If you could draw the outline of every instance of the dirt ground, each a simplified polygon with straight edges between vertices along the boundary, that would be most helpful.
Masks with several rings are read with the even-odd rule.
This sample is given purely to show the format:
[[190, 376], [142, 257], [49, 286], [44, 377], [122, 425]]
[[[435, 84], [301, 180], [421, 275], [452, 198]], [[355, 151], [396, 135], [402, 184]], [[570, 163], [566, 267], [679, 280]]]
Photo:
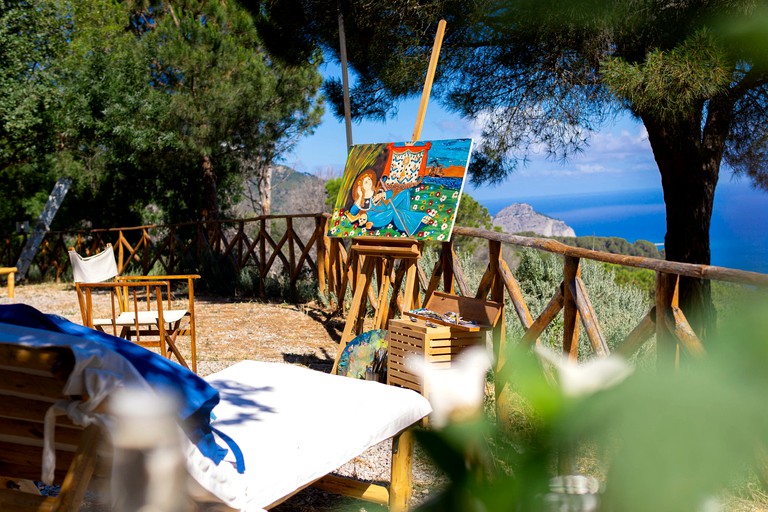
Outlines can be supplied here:
[[[203, 376], [218, 371], [244, 359], [283, 362], [305, 366], [319, 371], [330, 372], [344, 325], [344, 319], [314, 305], [271, 304], [248, 300], [238, 300], [195, 294], [198, 373]], [[20, 285], [16, 287], [15, 302], [28, 304], [46, 313], [57, 314], [74, 322], [82, 323], [75, 290], [71, 283]], [[348, 498], [343, 498], [309, 487], [274, 509], [277, 512], [322, 512], [341, 509], [369, 512], [386, 509]], [[340, 469], [340, 474], [373, 481], [387, 480], [389, 472], [389, 448], [382, 443]], [[414, 464], [414, 504], [425, 499], [435, 488], [439, 479], [428, 461], [424, 460], [417, 448]], [[0, 304], [10, 303], [3, 287], [0, 291]], [[94, 503], [81, 510], [93, 511], [102, 510]], [[188, 355], [188, 347], [182, 345], [181, 350]], [[106, 298], [102, 307], [108, 308]]]

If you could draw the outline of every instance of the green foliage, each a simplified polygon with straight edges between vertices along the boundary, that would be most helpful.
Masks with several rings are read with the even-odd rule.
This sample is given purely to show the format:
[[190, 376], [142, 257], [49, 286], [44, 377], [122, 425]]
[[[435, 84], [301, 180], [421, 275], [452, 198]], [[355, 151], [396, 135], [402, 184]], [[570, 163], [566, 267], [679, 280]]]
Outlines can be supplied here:
[[[491, 217], [486, 209], [471, 196], [465, 192], [462, 194], [460, 204], [456, 216], [454, 226], [478, 228], [490, 230], [494, 230]], [[454, 246], [473, 255], [484, 241], [473, 237], [459, 236], [453, 237]]]
[[342, 182], [343, 181], [341, 177], [336, 178], [332, 178], [327, 181], [325, 185], [326, 197], [325, 201], [325, 205], [328, 211], [332, 211], [336, 205], [341, 188]]
[[653, 112], [660, 120], [673, 121], [688, 114], [695, 105], [709, 98], [725, 93], [733, 77], [734, 63], [729, 59], [725, 49], [719, 44], [711, 31], [704, 28], [694, 33], [678, 46], [669, 50], [655, 49], [647, 53], [642, 63], [629, 62], [623, 57], [609, 58], [604, 67], [604, 81], [615, 95], [625, 100], [632, 110], [637, 113]]
[[656, 276], [655, 272], [651, 270], [617, 265], [603, 264], [609, 272], [612, 272], [616, 283], [620, 285], [631, 286], [646, 292], [648, 297], [652, 299], [655, 295], [655, 286]]
[[654, 258], [658, 258], [662, 255], [653, 243], [643, 240], [638, 240], [634, 243], [630, 243], [623, 238], [612, 237], [581, 236], [583, 237], [551, 237], [557, 240], [571, 246], [616, 254]]
[[[624, 339], [631, 330], [649, 310], [652, 304], [651, 298], [646, 289], [621, 283], [612, 270], [601, 264], [585, 259], [581, 264], [581, 276], [601, 327], [602, 332], [611, 350]], [[552, 254], [526, 249], [520, 253], [520, 262], [514, 273], [530, 311], [534, 318], [545, 308], [563, 279], [563, 263], [561, 258]], [[563, 330], [562, 311], [547, 329], [542, 338], [548, 346], [562, 347]], [[510, 308], [508, 315], [508, 331], [513, 340], [520, 339], [524, 333], [516, 315]], [[579, 349], [580, 357], [589, 357], [592, 353], [590, 344], [582, 328], [580, 332]]]
[[[768, 432], [768, 415], [762, 405], [768, 384], [763, 368], [768, 362], [768, 321], [765, 316], [765, 300], [750, 305], [741, 303], [741, 311], [726, 328], [708, 357], [674, 373], [651, 369], [637, 369], [627, 379], [607, 389], [579, 397], [567, 396], [541, 370], [541, 364], [526, 348], [510, 346], [505, 374], [496, 376], [497, 382], [505, 382], [528, 404], [533, 420], [524, 435], [505, 424], [506, 418], [452, 424], [442, 431], [420, 431], [421, 445], [450, 479], [450, 484], [418, 510], [472, 511], [545, 510], [555, 496], [550, 484], [558, 460], [563, 456], [562, 447], [587, 447], [602, 471], [589, 474], [600, 479], [599, 510], [619, 510], [631, 512], [722, 509], [715, 504], [728, 492], [748, 481], [750, 473], [763, 474], [761, 447]], [[570, 502], [578, 501], [578, 496], [570, 495]]]
[[266, 56], [252, 18], [235, 2], [182, 1], [170, 6], [105, 0], [3, 2], [0, 11], [0, 158], [0, 182], [13, 200], [0, 205], [0, 219], [3, 225], [36, 216], [57, 177], [72, 176], [74, 183], [56, 219], [57, 226], [88, 225], [103, 227], [138, 224], [150, 211], [153, 218], [168, 221], [195, 219], [205, 207], [213, 215], [236, 200], [244, 172], [251, 168], [243, 162], [257, 161], [268, 166], [319, 123], [321, 111], [319, 59], [289, 67]]

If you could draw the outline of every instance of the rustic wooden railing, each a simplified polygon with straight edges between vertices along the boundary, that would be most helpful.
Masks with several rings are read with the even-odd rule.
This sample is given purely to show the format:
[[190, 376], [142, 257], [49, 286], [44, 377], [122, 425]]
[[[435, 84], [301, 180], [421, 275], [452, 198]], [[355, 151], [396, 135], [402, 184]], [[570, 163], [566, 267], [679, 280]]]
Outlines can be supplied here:
[[[713, 266], [678, 263], [657, 259], [620, 255], [569, 246], [553, 240], [504, 234], [475, 228], [456, 227], [453, 234], [483, 239], [489, 246], [489, 262], [476, 290], [470, 290], [451, 242], [442, 242], [437, 261], [428, 279], [424, 269], [419, 268], [419, 284], [424, 304], [438, 290], [511, 304], [524, 331], [522, 343], [534, 344], [552, 321], [563, 311], [563, 351], [572, 358], [578, 358], [579, 330], [582, 325], [593, 353], [606, 356], [609, 350], [580, 274], [580, 260], [585, 259], [631, 267], [648, 269], [656, 272], [655, 304], [621, 343], [614, 350], [625, 355], [631, 354], [655, 334], [659, 357], [677, 360], [682, 350], [696, 358], [706, 351], [688, 323], [678, 303], [677, 284], [681, 276], [768, 287], [768, 275]], [[320, 292], [342, 309], [347, 288], [354, 289], [359, 259], [347, 257], [348, 241], [325, 237], [328, 214], [282, 215], [247, 219], [195, 222], [165, 226], [152, 226], [49, 233], [34, 263], [44, 273], [60, 279], [68, 267], [67, 248], [74, 246], [80, 253], [91, 254], [111, 242], [116, 249], [120, 271], [132, 270], [147, 274], [153, 270], [168, 274], [197, 270], [203, 257], [229, 262], [236, 272], [251, 266], [263, 277], [271, 273], [283, 273], [293, 288], [302, 275], [312, 273], [317, 278]], [[504, 244], [516, 247], [525, 247], [562, 255], [564, 259], [563, 282], [555, 289], [547, 306], [533, 319], [512, 272], [503, 258]], [[497, 324], [492, 335], [497, 356], [497, 371], [504, 366], [505, 323], [502, 319]], [[392, 272], [393, 289], [399, 290], [404, 274], [396, 267]], [[6, 243], [3, 265], [13, 265], [9, 258], [11, 243]], [[393, 299], [394, 311], [401, 303], [396, 295]], [[258, 292], [265, 294], [262, 278]]]

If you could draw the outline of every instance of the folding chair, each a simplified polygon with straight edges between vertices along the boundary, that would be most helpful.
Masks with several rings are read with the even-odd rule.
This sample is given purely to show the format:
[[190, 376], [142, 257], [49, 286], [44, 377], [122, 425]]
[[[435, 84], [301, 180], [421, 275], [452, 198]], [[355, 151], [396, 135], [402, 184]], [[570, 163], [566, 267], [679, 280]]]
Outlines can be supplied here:
[[[27, 511], [56, 510], [77, 511], [96, 467], [98, 445], [102, 436], [99, 427], [95, 424], [82, 429], [67, 418], [58, 420], [55, 430], [55, 453], [60, 467], [50, 475], [43, 475], [44, 434], [46, 414], [54, 404], [70, 403], [74, 400], [83, 400], [87, 397], [67, 395], [63, 390], [76, 361], [72, 351], [64, 347], [31, 348], [3, 343], [0, 347], [0, 365], [2, 372], [0, 383], [0, 474], [4, 484], [0, 489], [0, 510]], [[32, 481], [44, 480], [53, 475], [53, 480], [46, 483], [60, 483], [61, 489], [57, 496], [42, 496]]]
[[[164, 357], [174, 356], [184, 367], [191, 368], [177, 346], [178, 336], [183, 335], [190, 337], [190, 359], [192, 372], [197, 372], [194, 302], [194, 281], [200, 275], [123, 276], [119, 276], [112, 246], [108, 244], [104, 251], [89, 257], [83, 257], [70, 247], [69, 252], [83, 325], [106, 332], [111, 327], [111, 334], [134, 341], [142, 346], [158, 348]], [[93, 292], [100, 289], [109, 290], [111, 299], [111, 314], [109, 318], [95, 316], [93, 305]], [[187, 309], [173, 309], [171, 301], [171, 288], [174, 281], [186, 281], [187, 291]]]

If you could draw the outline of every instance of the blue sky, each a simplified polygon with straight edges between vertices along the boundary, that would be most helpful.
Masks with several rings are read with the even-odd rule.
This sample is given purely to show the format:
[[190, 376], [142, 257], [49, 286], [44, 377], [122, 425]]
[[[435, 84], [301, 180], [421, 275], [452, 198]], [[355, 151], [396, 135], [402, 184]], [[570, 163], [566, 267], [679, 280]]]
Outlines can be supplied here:
[[[625, 115], [591, 136], [589, 147], [564, 163], [547, 159], [542, 155], [533, 154], [527, 165], [521, 167], [501, 185], [476, 188], [467, 185], [465, 191], [479, 201], [506, 198], [510, 198], [511, 202], [535, 197], [618, 192], [632, 190], [661, 189], [660, 177], [642, 124]], [[346, 139], [344, 123], [327, 111], [320, 125], [314, 134], [302, 140], [292, 154], [286, 156], [284, 163], [299, 171], [318, 174], [324, 177], [341, 176], [346, 158]], [[419, 102], [419, 97], [402, 102], [396, 116], [384, 122], [366, 121], [352, 124], [353, 144], [373, 143], [409, 140], [414, 129]], [[470, 121], [445, 110], [435, 101], [429, 101], [421, 138], [427, 140], [470, 137], [479, 142], [479, 128]], [[325, 74], [340, 75], [339, 66], [328, 63]], [[732, 181], [729, 171], [721, 172], [721, 184]], [[747, 188], [747, 183], [743, 182], [735, 186]]]

